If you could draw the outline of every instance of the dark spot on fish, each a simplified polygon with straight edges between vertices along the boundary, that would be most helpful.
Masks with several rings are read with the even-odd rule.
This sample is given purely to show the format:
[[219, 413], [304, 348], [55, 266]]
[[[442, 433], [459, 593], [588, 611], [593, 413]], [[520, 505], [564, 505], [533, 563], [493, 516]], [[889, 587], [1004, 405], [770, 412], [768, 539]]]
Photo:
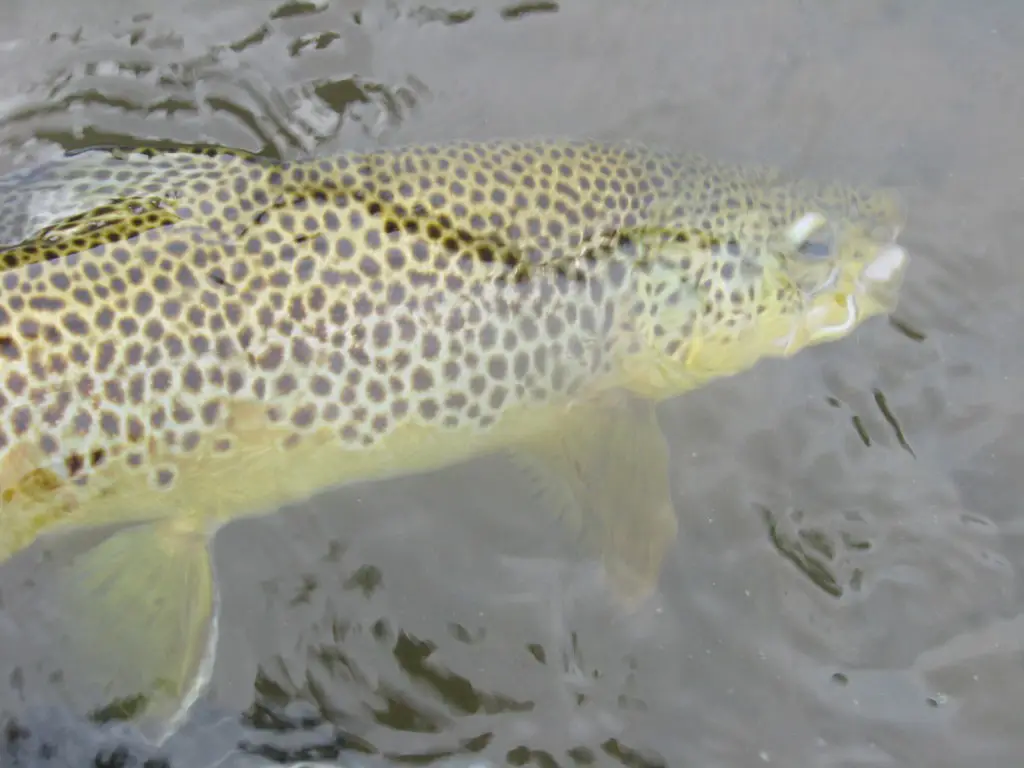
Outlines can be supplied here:
[[74, 477], [84, 468], [85, 460], [81, 454], [73, 453], [65, 459], [65, 466], [69, 476]]

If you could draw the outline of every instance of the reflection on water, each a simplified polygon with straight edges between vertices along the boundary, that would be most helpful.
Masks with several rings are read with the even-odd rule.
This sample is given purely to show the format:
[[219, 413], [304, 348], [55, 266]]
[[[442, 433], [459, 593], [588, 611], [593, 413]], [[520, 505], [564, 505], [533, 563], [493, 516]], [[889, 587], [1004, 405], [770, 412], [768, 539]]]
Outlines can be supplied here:
[[0, 37], [0, 170], [93, 144], [212, 143], [282, 158], [404, 141], [539, 134], [631, 139], [902, 188], [910, 204], [904, 241], [913, 257], [899, 310], [848, 338], [694, 392], [660, 409], [673, 454], [680, 535], [653, 603], [635, 616], [617, 615], [572, 547], [499, 462], [479, 462], [452, 472], [347, 490], [271, 518], [234, 524], [217, 537], [216, 556], [225, 609], [211, 686], [179, 733], [157, 750], [117, 723], [90, 724], [74, 716], [50, 640], [39, 632], [49, 573], [45, 553], [11, 564], [0, 581], [0, 707], [14, 718], [3, 735], [3, 755], [14, 765], [78, 765], [98, 754], [117, 766], [160, 756], [176, 766], [275, 764], [303, 761], [358, 765], [417, 764], [793, 766], [1007, 766], [1024, 751], [1021, 605], [1017, 564], [1024, 552], [1020, 517], [1024, 360], [1020, 339], [1024, 173], [1019, 133], [1024, 107], [1019, 78], [1024, 16], [1008, 2], [903, 4], [880, 0], [835, 6], [786, 0], [606, 2], [173, 0], [9, 0]]

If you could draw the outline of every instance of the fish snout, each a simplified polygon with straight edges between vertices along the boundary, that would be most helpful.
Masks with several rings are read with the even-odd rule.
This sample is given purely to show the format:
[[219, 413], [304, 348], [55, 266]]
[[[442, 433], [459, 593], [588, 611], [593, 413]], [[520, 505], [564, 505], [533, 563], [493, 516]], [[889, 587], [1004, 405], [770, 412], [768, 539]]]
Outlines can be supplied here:
[[880, 312], [892, 312], [896, 306], [909, 257], [905, 248], [893, 242], [889, 242], [879, 247], [874, 256], [864, 267], [858, 279], [858, 286], [865, 299], [876, 305]]

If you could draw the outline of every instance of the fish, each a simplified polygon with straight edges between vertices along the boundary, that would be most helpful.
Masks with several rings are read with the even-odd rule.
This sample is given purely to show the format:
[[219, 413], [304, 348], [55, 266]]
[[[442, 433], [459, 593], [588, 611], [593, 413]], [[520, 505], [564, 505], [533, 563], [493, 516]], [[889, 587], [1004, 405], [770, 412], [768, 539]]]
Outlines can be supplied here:
[[84, 529], [109, 533], [60, 567], [60, 609], [74, 620], [76, 658], [118, 690], [139, 691], [128, 716], [172, 720], [203, 676], [216, 626], [218, 594], [208, 547], [225, 522], [273, 511], [345, 484], [433, 471], [487, 454], [505, 455], [602, 565], [610, 593], [623, 607], [635, 606], [651, 596], [679, 525], [669, 486], [670, 454], [656, 414], [657, 404], [757, 364], [848, 336], [866, 320], [895, 309], [909, 256], [897, 240], [907, 218], [901, 197], [890, 190], [787, 177], [779, 169], [734, 164], [635, 143], [564, 138], [423, 144], [276, 162], [224, 147], [89, 148], [0, 177], [0, 563], [41, 539]]

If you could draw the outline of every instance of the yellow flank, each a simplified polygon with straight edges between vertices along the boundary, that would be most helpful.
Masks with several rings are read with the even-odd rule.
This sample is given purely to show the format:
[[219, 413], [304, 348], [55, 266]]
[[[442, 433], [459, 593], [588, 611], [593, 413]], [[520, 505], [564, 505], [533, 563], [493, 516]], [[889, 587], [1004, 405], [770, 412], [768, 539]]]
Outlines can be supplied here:
[[[897, 201], [886, 193], [782, 179], [774, 172], [721, 165], [696, 155], [671, 154], [638, 146], [563, 141], [497, 142], [415, 147], [275, 165], [231, 150], [89, 151], [0, 179], [0, 560], [31, 544], [43, 531], [105, 523], [172, 522], [116, 534], [70, 570], [69, 601], [82, 609], [161, 596], [146, 633], [124, 632], [118, 658], [123, 678], [165, 680], [145, 695], [161, 714], [181, 700], [207, 652], [213, 587], [204, 546], [217, 524], [269, 510], [344, 483], [439, 468], [487, 452], [506, 450], [544, 462], [580, 508], [577, 513], [621, 594], [630, 599], [649, 593], [675, 525], [668, 498], [666, 450], [652, 414], [653, 404], [711, 380], [849, 333], [866, 318], [893, 309], [907, 255], [894, 241], [904, 221]], [[167, 560], [146, 565], [149, 580], [118, 591], [151, 548]], [[175, 623], [182, 643], [151, 642], [154, 633]], [[615, 441], [597, 451], [602, 423]], [[159, 548], [175, 536], [194, 543]]]

